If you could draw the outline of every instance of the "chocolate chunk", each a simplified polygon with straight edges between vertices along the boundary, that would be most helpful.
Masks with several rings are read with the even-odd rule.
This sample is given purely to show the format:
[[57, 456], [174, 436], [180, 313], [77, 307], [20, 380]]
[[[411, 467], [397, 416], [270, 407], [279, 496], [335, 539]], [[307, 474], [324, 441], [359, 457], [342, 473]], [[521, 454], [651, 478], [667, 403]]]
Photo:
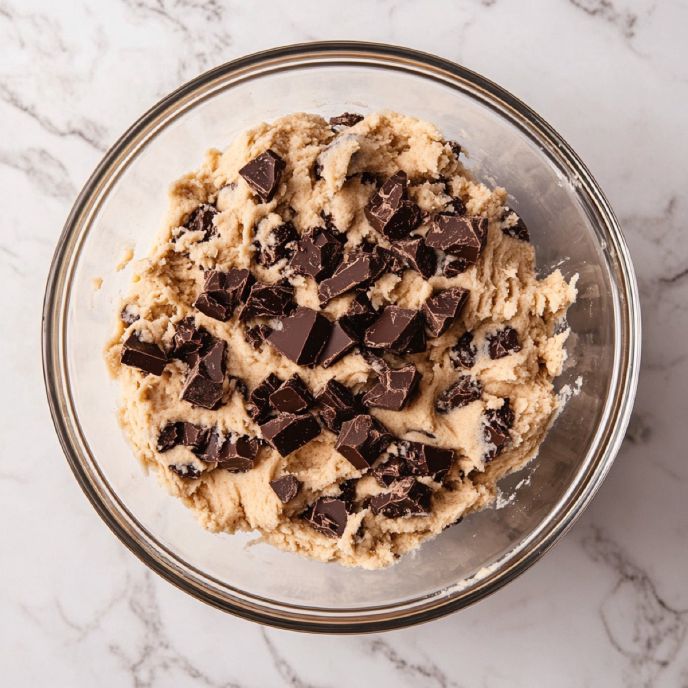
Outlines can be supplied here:
[[418, 387], [421, 376], [414, 365], [410, 364], [395, 370], [387, 368], [380, 375], [380, 381], [363, 396], [362, 402], [365, 407], [375, 407], [398, 411], [402, 410], [408, 403]]
[[162, 453], [170, 450], [179, 444], [178, 423], [169, 423], [163, 427], [163, 428], [159, 434], [157, 441], [157, 451]]
[[402, 477], [408, 476], [410, 472], [408, 464], [402, 457], [391, 455], [387, 461], [374, 467], [369, 474], [373, 476], [380, 486], [387, 487], [397, 480]]
[[342, 259], [343, 251], [342, 244], [330, 229], [318, 227], [303, 235], [299, 241], [295, 253], [291, 259], [290, 266], [296, 274], [311, 276], [318, 282], [330, 276]]
[[442, 413], [447, 413], [453, 409], [462, 407], [481, 398], [482, 392], [482, 385], [479, 380], [469, 375], [463, 375], [459, 377], [458, 381], [442, 392], [437, 398], [435, 405], [437, 412]]
[[284, 170], [286, 165], [283, 159], [269, 148], [268, 150], [249, 162], [239, 170], [239, 173], [262, 202], [268, 202], [272, 200], [278, 188]]
[[446, 256], [446, 260], [443, 262], [442, 273], [446, 278], [452, 278], [465, 272], [470, 266], [469, 262], [463, 258], [453, 258], [450, 256]]
[[405, 440], [399, 443], [400, 456], [407, 462], [407, 469], [412, 475], [431, 476], [439, 482], [446, 474], [454, 461], [454, 450], [422, 443]]
[[296, 414], [305, 412], [314, 402], [314, 399], [308, 388], [302, 379], [298, 374], [294, 374], [275, 391], [270, 394], [269, 399], [270, 404], [279, 412], [292, 413]]
[[235, 376], [230, 375], [228, 379], [230, 383], [230, 390], [233, 392], [237, 392], [244, 400], [248, 400], [248, 389], [246, 383], [241, 379]]
[[358, 340], [362, 339], [366, 330], [374, 321], [378, 315], [371, 303], [367, 295], [364, 291], [358, 291], [354, 297], [347, 311], [338, 321], [343, 328]]
[[268, 325], [263, 324], [252, 327], [246, 329], [246, 338], [250, 345], [255, 349], [259, 349], [273, 330]]
[[430, 512], [432, 490], [412, 477], [407, 477], [394, 482], [388, 491], [372, 497], [369, 502], [372, 512], [377, 515], [381, 514], [390, 518], [396, 518], [417, 515], [426, 515]]
[[121, 354], [121, 363], [130, 366], [138, 368], [144, 372], [159, 376], [161, 375], [167, 363], [167, 358], [164, 352], [156, 344], [147, 342], [141, 341], [136, 334], [132, 333], [123, 344]]
[[421, 223], [422, 218], [420, 208], [413, 202], [408, 199], [408, 177], [403, 171], [399, 171], [386, 180], [382, 186], [370, 199], [364, 210], [365, 215], [372, 227], [392, 241], [406, 236]]
[[293, 475], [285, 475], [269, 482], [270, 486], [283, 504], [288, 503], [296, 497], [301, 487], [302, 483]]
[[127, 326], [132, 324], [140, 319], [140, 316], [132, 311], [130, 305], [126, 305], [121, 311], [120, 318]]
[[225, 374], [225, 364], [226, 342], [216, 339], [206, 352], [202, 354], [187, 375], [182, 391], [181, 398], [194, 405], [209, 409], [213, 409], [217, 407], [223, 396], [223, 386]]
[[282, 385], [282, 380], [276, 375], [271, 373], [253, 390], [249, 397], [249, 402], [246, 407], [246, 411], [253, 421], [259, 424], [263, 423], [269, 417], [270, 411], [270, 395], [278, 389]]
[[510, 409], [510, 400], [507, 398], [503, 400], [502, 408], [496, 409], [488, 409], [485, 413], [483, 431], [484, 440], [488, 447], [485, 456], [486, 461], [491, 459], [501, 453], [510, 440], [511, 436], [510, 431], [515, 419], [514, 411]]
[[371, 416], [366, 414], [360, 414], [343, 423], [335, 446], [336, 450], [358, 469], [363, 470], [370, 467], [377, 458], [390, 444], [392, 437], [382, 423]]
[[304, 515], [306, 522], [317, 531], [329, 537], [338, 538], [342, 536], [345, 530], [348, 518], [348, 514], [345, 502], [340, 499], [332, 497], [320, 497]]
[[435, 251], [427, 246], [423, 237], [411, 237], [411, 238], [400, 240], [394, 243], [392, 247], [392, 251], [406, 260], [409, 265], [426, 279], [428, 279], [435, 274], [437, 263], [437, 259]]
[[468, 291], [460, 288], [452, 288], [441, 291], [426, 300], [422, 308], [428, 330], [433, 337], [437, 337], [444, 334], [461, 312], [468, 298]]
[[207, 444], [208, 438], [208, 430], [190, 422], [181, 421], [177, 423], [178, 433], [178, 443], [184, 446], [190, 447], [194, 450], [201, 450]]
[[379, 277], [385, 267], [385, 263], [381, 255], [374, 252], [368, 253], [359, 249], [351, 252], [347, 255], [331, 277], [324, 280], [319, 284], [318, 293], [321, 305], [326, 305], [330, 300], [355, 288], [367, 285]]
[[382, 185], [382, 181], [379, 176], [369, 171], [363, 171], [360, 176], [360, 180], [362, 184], [373, 184], [378, 188]]
[[227, 321], [233, 313], [237, 305], [244, 302], [255, 279], [247, 269], [240, 269], [234, 268], [227, 272], [212, 270], [208, 271], [205, 278], [204, 291], [199, 295], [194, 303], [194, 307], [209, 317], [222, 321]]
[[530, 238], [528, 228], [520, 216], [516, 213], [508, 208], [506, 208], [502, 220], [502, 232], [507, 235], [525, 242], [529, 242]]
[[467, 266], [474, 265], [477, 261], [481, 252], [484, 247], [487, 236], [487, 219], [478, 217], [468, 218], [457, 215], [438, 214], [434, 217], [429, 230], [425, 238], [426, 244], [436, 249], [441, 250], [465, 261]]
[[268, 336], [268, 342], [282, 354], [299, 365], [315, 365], [330, 335], [332, 324], [323, 314], [306, 307], [298, 307], [292, 315], [280, 319], [282, 330], [275, 330]]
[[453, 197], [447, 205], [446, 209], [442, 214], [465, 215], [467, 211], [465, 204], [460, 197]]
[[276, 418], [268, 421], [260, 426], [263, 436], [282, 456], [286, 456], [309, 442], [320, 434], [321, 428], [314, 416], [307, 414], [280, 413]]
[[465, 332], [458, 340], [456, 344], [452, 348], [449, 353], [449, 358], [455, 367], [473, 368], [476, 359], [477, 350], [473, 343], [474, 335], [470, 332]]
[[257, 438], [251, 438], [247, 436], [240, 436], [235, 439], [228, 438], [223, 442], [216, 456], [217, 467], [233, 473], [238, 473], [245, 472], [253, 468], [259, 451], [259, 444]]
[[194, 480], [200, 478], [202, 472], [197, 467], [189, 463], [169, 464], [168, 469], [183, 479], [187, 479]]
[[364, 346], [375, 349], [381, 349], [399, 354], [422, 351], [425, 347], [425, 339], [423, 329], [423, 318], [421, 312], [411, 309], [406, 309], [395, 306], [386, 306], [382, 313], [367, 329], [364, 336]]
[[316, 402], [324, 408], [319, 412], [319, 416], [325, 426], [333, 432], [338, 433], [341, 429], [342, 423], [351, 419], [359, 413], [358, 405], [350, 389], [333, 379], [327, 382], [324, 388], [316, 397]]
[[257, 281], [252, 287], [241, 315], [242, 319], [249, 317], [278, 317], [290, 313], [296, 306], [294, 299], [294, 288], [287, 283], [267, 284]]
[[171, 355], [172, 357], [183, 361], [192, 367], [197, 362], [201, 354], [208, 349], [215, 339], [208, 331], [203, 328], [196, 328], [194, 318], [190, 317], [182, 320], [177, 323], [173, 340]]
[[183, 224], [183, 229], [188, 232], [193, 232], [198, 231], [203, 232], [203, 237], [202, 241], [207, 241], [217, 232], [213, 221], [218, 212], [216, 208], [209, 204], [202, 204], [193, 210]]
[[352, 505], [356, 498], [356, 490], [358, 479], [356, 478], [352, 478], [342, 482], [339, 486], [340, 490], [339, 498], [347, 504], [347, 510], [350, 511], [350, 505]]
[[351, 127], [364, 119], [362, 115], [355, 113], [350, 113], [346, 112], [338, 116], [331, 117], [329, 120], [329, 124], [334, 127], [337, 126]]
[[331, 334], [321, 354], [319, 364], [326, 369], [335, 363], [352, 350], [357, 343], [357, 339], [348, 332], [339, 322], [335, 322], [332, 327]]
[[506, 356], [510, 354], [519, 352], [522, 348], [520, 344], [517, 331], [511, 327], [508, 326], [503, 329], [498, 331], [492, 335], [487, 337], [489, 354], [491, 359], [498, 359]]
[[209, 317], [222, 321], [228, 320], [232, 315], [234, 308], [233, 304], [228, 293], [224, 291], [214, 291], [212, 292], [203, 292], [198, 296], [193, 305], [197, 309]]
[[293, 253], [299, 237], [292, 223], [288, 221], [273, 229], [269, 235], [267, 243], [259, 246], [259, 250], [257, 259], [260, 264], [269, 267], [275, 264], [280, 260], [289, 258]]

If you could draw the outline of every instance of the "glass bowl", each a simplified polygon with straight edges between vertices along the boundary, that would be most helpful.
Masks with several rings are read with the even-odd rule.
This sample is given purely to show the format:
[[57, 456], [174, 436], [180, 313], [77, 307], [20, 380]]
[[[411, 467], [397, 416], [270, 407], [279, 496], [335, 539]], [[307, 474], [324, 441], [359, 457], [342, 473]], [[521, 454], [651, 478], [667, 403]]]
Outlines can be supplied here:
[[[239, 616], [284, 628], [328, 632], [380, 631], [432, 619], [463, 607], [498, 589], [534, 563], [571, 525], [599, 487], [621, 443], [632, 406], [639, 364], [640, 326], [637, 289], [628, 250], [610, 206], [584, 164], [552, 128], [518, 99], [476, 73], [431, 55], [395, 47], [361, 43], [335, 42], [288, 46], [239, 59], [205, 73], [168, 96], [137, 121], [108, 152], [79, 195], [58, 244], [46, 289], [43, 332], [44, 373], [54, 424], [74, 474], [99, 514], [122, 542], [154, 570], [195, 597]], [[291, 112], [308, 111], [328, 116], [346, 111], [368, 112], [389, 108], [435, 122], [449, 139], [458, 139], [469, 153], [468, 165], [480, 180], [509, 189], [512, 205], [528, 224], [542, 274], [559, 267], [567, 277], [578, 274], [579, 299], [569, 312], [568, 366], [556, 384], [563, 393], [577, 391], [566, 403], [529, 468], [502, 481], [500, 506], [470, 516], [388, 570], [365, 571], [312, 561], [254, 542], [255, 534], [211, 534], [200, 527], [192, 513], [143, 472], [122, 435], [116, 416], [119, 388], [108, 376], [100, 353], [112, 329], [115, 310], [130, 281], [130, 268], [115, 268], [124, 250], [133, 246], [137, 259], [146, 255], [167, 208], [169, 182], [198, 166], [207, 147], [224, 147], [244, 128]]]

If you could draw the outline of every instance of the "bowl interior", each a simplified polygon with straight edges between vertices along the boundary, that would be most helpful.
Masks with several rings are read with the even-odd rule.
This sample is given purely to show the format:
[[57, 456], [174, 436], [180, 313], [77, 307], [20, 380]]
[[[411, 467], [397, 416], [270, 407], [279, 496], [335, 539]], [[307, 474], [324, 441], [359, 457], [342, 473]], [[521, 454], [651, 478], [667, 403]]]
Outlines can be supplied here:
[[[428, 596], [446, 593], [490, 574], [506, 554], [527, 546], [539, 530], [561, 514], [562, 505], [591, 468], [597, 431], [605, 423], [606, 405], [618, 363], [618, 295], [614, 266], [603, 237], [573, 175], [522, 128], [465, 88], [395, 67], [366, 64], [329, 64], [320, 62], [219, 80], [201, 97], [189, 99], [156, 130], [148, 133], [100, 194], [71, 267], [64, 326], [64, 358], [73, 407], [64, 413], [74, 414], [86, 452], [83, 459], [112, 496], [113, 504], [146, 533], [151, 547], [164, 550], [185, 575], [208, 582], [229, 598], [236, 593], [277, 603], [332, 611], [394, 606]], [[199, 164], [207, 147], [223, 147], [246, 127], [298, 110], [330, 115], [345, 111], [368, 112], [391, 108], [435, 122], [447, 138], [458, 139], [469, 153], [469, 165], [480, 180], [507, 188], [531, 231], [541, 274], [559, 267], [567, 277], [579, 273], [579, 301], [570, 309], [569, 361], [556, 386], [581, 389], [567, 402], [540, 449], [539, 457], [522, 473], [503, 480], [501, 506], [469, 517], [387, 571], [369, 572], [316, 563], [254, 542], [255, 535], [218, 535], [205, 532], [189, 511], [142, 471], [117, 426], [118, 386], [108, 378], [100, 351], [111, 332], [119, 298], [127, 291], [132, 265], [118, 272], [115, 266], [126, 248], [134, 247], [136, 259], [145, 257], [167, 209], [167, 190], [170, 182]], [[95, 290], [93, 278], [103, 278], [102, 288]]]

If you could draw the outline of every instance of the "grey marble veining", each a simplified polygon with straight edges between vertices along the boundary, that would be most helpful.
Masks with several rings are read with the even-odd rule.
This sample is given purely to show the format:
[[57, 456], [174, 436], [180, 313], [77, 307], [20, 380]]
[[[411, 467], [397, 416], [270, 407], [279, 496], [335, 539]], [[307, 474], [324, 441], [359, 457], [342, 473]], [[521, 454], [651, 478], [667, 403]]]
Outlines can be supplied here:
[[[101, 3], [0, 0], [0, 180], [4, 189], [0, 243], [1, 306], [8, 335], [2, 337], [3, 388], [0, 421], [4, 449], [0, 466], [0, 550], [0, 670], [5, 686], [35, 685], [297, 687], [392, 685], [420, 687], [688, 686], [688, 533], [685, 390], [688, 385], [688, 251], [684, 225], [688, 211], [685, 118], [688, 107], [688, 4], [683, 0], [543, 0], [527, 4], [504, 0], [399, 0], [332, 2], [313, 0], [267, 3], [213, 0], [113, 0]], [[580, 153], [607, 193], [623, 225], [637, 268], [643, 308], [643, 365], [636, 406], [624, 446], [599, 495], [562, 543], [523, 576], [481, 604], [429, 625], [381, 635], [333, 639], [260, 628], [201, 605], [152, 574], [117, 542], [85, 500], [67, 467], [53, 433], [43, 394], [38, 333], [43, 285], [61, 228], [76, 193], [108, 147], [140, 113], [181, 83], [212, 66], [250, 52], [287, 43], [337, 37], [405, 44], [458, 61], [507, 87], [545, 117]]]

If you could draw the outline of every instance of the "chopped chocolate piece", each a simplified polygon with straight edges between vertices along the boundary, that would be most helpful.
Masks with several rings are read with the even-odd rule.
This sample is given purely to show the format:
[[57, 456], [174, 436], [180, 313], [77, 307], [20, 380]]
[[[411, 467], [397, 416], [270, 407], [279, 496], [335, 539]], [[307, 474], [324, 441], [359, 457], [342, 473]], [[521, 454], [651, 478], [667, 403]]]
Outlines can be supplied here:
[[436, 273], [437, 259], [435, 251], [427, 246], [423, 237], [411, 237], [411, 238], [400, 240], [394, 243], [392, 247], [392, 251], [404, 258], [411, 267], [422, 275], [426, 280]]
[[181, 398], [194, 405], [209, 409], [213, 409], [217, 407], [222, 398], [225, 369], [226, 342], [219, 340], [215, 340], [208, 349], [199, 358], [188, 374], [182, 390]]
[[462, 258], [452, 258], [448, 255], [443, 264], [442, 271], [443, 275], [448, 278], [451, 278], [463, 273], [467, 270], [470, 265], [466, 259]]
[[339, 265], [332, 276], [322, 281], [319, 286], [318, 292], [321, 305], [326, 305], [330, 300], [355, 288], [367, 285], [380, 276], [386, 264], [379, 253], [368, 253], [359, 249], [350, 252]]
[[360, 180], [362, 184], [373, 184], [377, 187], [382, 186], [382, 180], [375, 174], [371, 172], [367, 171], [363, 171], [360, 176]]
[[418, 310], [406, 309], [395, 306], [387, 306], [375, 321], [367, 329], [364, 336], [364, 345], [370, 348], [379, 349], [400, 354], [412, 351], [415, 353], [425, 349], [425, 340], [423, 330], [423, 316]]
[[460, 197], [454, 197], [449, 202], [447, 207], [443, 214], [462, 215], [466, 215], [467, 209], [463, 201]]
[[345, 530], [348, 518], [348, 514], [345, 502], [337, 498], [331, 497], [320, 497], [306, 513], [304, 517], [307, 523], [317, 531], [329, 537], [338, 538], [342, 536]]
[[287, 283], [269, 284], [257, 282], [252, 286], [241, 315], [243, 319], [250, 317], [278, 317], [290, 313], [296, 306], [294, 299], [294, 288]]
[[407, 175], [403, 171], [399, 171], [386, 180], [382, 186], [370, 199], [364, 210], [365, 215], [372, 227], [392, 241], [406, 236], [421, 223], [422, 218], [420, 208], [413, 202], [408, 199], [408, 193], [407, 189], [408, 181]]
[[342, 482], [339, 486], [340, 490], [339, 498], [343, 500], [347, 505], [347, 511], [350, 511], [350, 505], [356, 500], [356, 487], [358, 482], [358, 478], [352, 478]]
[[489, 354], [491, 359], [498, 359], [506, 356], [510, 354], [519, 352], [522, 348], [520, 344], [517, 331], [513, 328], [508, 326], [503, 329], [498, 331], [492, 335], [487, 337]]
[[251, 438], [247, 436], [240, 436], [234, 440], [230, 438], [226, 439], [222, 444], [216, 456], [217, 467], [228, 471], [234, 473], [246, 472], [254, 467], [256, 458], [259, 450], [259, 444], [256, 438]]
[[281, 318], [282, 329], [273, 331], [268, 338], [268, 342], [282, 354], [299, 365], [315, 365], [330, 335], [332, 324], [323, 314], [306, 307], [298, 307], [292, 315]]
[[435, 404], [435, 408], [438, 413], [447, 413], [453, 409], [462, 407], [481, 398], [482, 392], [482, 385], [479, 380], [469, 375], [463, 375], [459, 377], [458, 381], [445, 390], [438, 396]]
[[437, 337], [443, 334], [451, 325], [459, 315], [467, 300], [468, 296], [468, 291], [461, 288], [451, 288], [439, 292], [427, 300], [422, 307], [428, 330], [433, 337]]
[[430, 511], [432, 490], [412, 477], [407, 477], [394, 482], [388, 491], [374, 496], [370, 500], [370, 508], [374, 514], [381, 514], [390, 518], [395, 518], [416, 515], [427, 515]]
[[477, 349], [472, 343], [474, 338], [473, 334], [467, 331], [459, 338], [456, 344], [452, 348], [449, 353], [449, 357], [455, 368], [458, 367], [472, 368], [475, 363], [477, 353]]
[[246, 338], [249, 343], [255, 350], [259, 349], [273, 330], [268, 325], [263, 324], [252, 327], [246, 329]]
[[408, 470], [412, 475], [431, 476], [439, 482], [446, 474], [454, 461], [454, 450], [412, 441], [401, 441], [399, 447], [401, 456], [406, 460]]
[[282, 456], [286, 456], [309, 442], [320, 434], [321, 428], [314, 416], [307, 414], [280, 413], [276, 418], [268, 421], [260, 426], [263, 436]]
[[336, 450], [358, 469], [363, 470], [370, 467], [380, 454], [385, 450], [392, 440], [392, 437], [384, 426], [378, 420], [367, 414], [360, 414], [343, 423], [335, 446]]
[[407, 463], [402, 457], [391, 455], [387, 461], [374, 467], [370, 473], [381, 487], [387, 487], [400, 478], [409, 475], [409, 467]]
[[293, 475], [285, 475], [269, 482], [270, 486], [283, 504], [288, 503], [296, 497], [301, 487], [302, 483]]
[[366, 329], [373, 323], [377, 316], [377, 313], [373, 307], [367, 295], [364, 291], [358, 291], [345, 314], [338, 321], [343, 328], [358, 340], [362, 339]]
[[280, 260], [288, 258], [292, 255], [295, 247], [295, 243], [299, 237], [292, 223], [288, 221], [273, 229], [269, 236], [267, 243], [259, 246], [258, 261], [261, 265], [268, 267], [273, 265]]
[[253, 421], [261, 425], [269, 417], [270, 411], [270, 407], [269, 396], [281, 386], [282, 380], [276, 375], [271, 373], [253, 390], [249, 397], [249, 402], [246, 407], [246, 411]]
[[302, 379], [298, 374], [294, 374], [275, 391], [270, 394], [269, 399], [270, 404], [279, 412], [292, 413], [298, 414], [304, 412], [314, 403], [314, 399], [308, 388]]
[[177, 323], [173, 341], [171, 356], [181, 360], [192, 366], [197, 362], [201, 354], [208, 349], [215, 340], [209, 332], [203, 328], [197, 328], [193, 316], [182, 320]]
[[285, 166], [284, 160], [269, 148], [268, 150], [249, 162], [239, 170], [239, 173], [263, 203], [271, 201], [277, 191]]
[[401, 254], [396, 253], [391, 250], [379, 245], [373, 245], [372, 248], [368, 248], [369, 244], [361, 243], [361, 249], [368, 253], [372, 253], [380, 257], [384, 264], [383, 272], [393, 273], [391, 274], [401, 275], [409, 267], [406, 258]]
[[140, 316], [132, 311], [130, 305], [126, 305], [122, 310], [120, 314], [120, 318], [126, 325], [130, 325], [140, 319]]
[[187, 479], [194, 480], [200, 478], [201, 472], [197, 467], [189, 463], [181, 463], [177, 464], [169, 464], [168, 469], [183, 479]]
[[221, 321], [226, 321], [231, 317], [235, 305], [230, 297], [229, 293], [225, 291], [212, 291], [210, 292], [203, 292], [198, 296], [193, 305], [197, 309], [209, 317]]
[[169, 423], [164, 426], [159, 435], [157, 441], [157, 451], [162, 453], [172, 449], [179, 444], [178, 427], [178, 423]]
[[213, 206], [209, 204], [202, 204], [193, 210], [183, 224], [184, 230], [192, 232], [199, 231], [203, 232], [203, 241], [206, 241], [214, 235], [216, 231], [213, 220], [219, 211]]
[[530, 238], [528, 228], [520, 216], [516, 213], [508, 208], [506, 208], [502, 220], [502, 232], [507, 235], [525, 242], [529, 242]]
[[487, 235], [487, 219], [478, 217], [468, 218], [457, 215], [438, 214], [434, 218], [425, 239], [427, 244], [433, 248], [443, 251], [466, 261], [467, 266], [476, 264], [479, 256], [484, 247]]
[[227, 290], [235, 304], [245, 303], [248, 297], [252, 287], [256, 282], [255, 278], [248, 269], [233, 268], [226, 272], [210, 271], [207, 276], [204, 288], [207, 292], [217, 289]]
[[190, 447], [194, 450], [200, 450], [207, 444], [208, 438], [208, 430], [202, 427], [189, 422], [182, 421], [177, 423], [178, 433], [178, 443], [184, 446]]
[[223, 437], [216, 428], [209, 432], [205, 445], [197, 449], [192, 449], [193, 453], [202, 461], [206, 463], [216, 464], [225, 441]]
[[451, 140], [446, 142], [449, 146], [452, 152], [458, 161], [458, 159], [462, 151], [462, 146], [457, 141]]
[[164, 352], [155, 344], [141, 341], [135, 333], [132, 333], [123, 344], [121, 354], [121, 363], [130, 366], [138, 368], [144, 372], [159, 376], [161, 375], [167, 363], [167, 358]]
[[414, 365], [409, 364], [395, 370], [387, 368], [380, 375], [380, 381], [363, 396], [362, 402], [364, 406], [400, 411], [406, 406], [417, 389], [421, 376]]
[[348, 333], [339, 322], [335, 322], [332, 327], [331, 334], [321, 354], [319, 364], [326, 369], [335, 363], [352, 350], [357, 343], [357, 339]]
[[319, 416], [325, 426], [333, 432], [338, 433], [341, 429], [342, 423], [352, 418], [359, 412], [357, 403], [351, 391], [346, 386], [333, 379], [328, 381], [323, 390], [316, 396], [316, 400], [324, 409], [320, 411]]
[[412, 354], [424, 352], [426, 349], [426, 336], [424, 327], [420, 327], [412, 337], [408, 345], [402, 353], [408, 354]]
[[303, 235], [299, 241], [294, 254], [290, 262], [290, 266], [296, 274], [311, 276], [318, 282], [330, 276], [342, 259], [343, 251], [342, 244], [331, 230], [318, 227]]
[[337, 126], [351, 127], [364, 119], [362, 115], [355, 113], [350, 113], [346, 112], [338, 116], [331, 117], [329, 120], [329, 124], [334, 127]]
[[496, 409], [489, 409], [485, 412], [485, 416], [483, 430], [484, 441], [488, 446], [485, 456], [485, 460], [491, 459], [501, 453], [511, 438], [510, 430], [513, 425], [515, 418], [514, 412], [510, 407], [510, 400], [507, 398], [503, 400], [502, 408]]

